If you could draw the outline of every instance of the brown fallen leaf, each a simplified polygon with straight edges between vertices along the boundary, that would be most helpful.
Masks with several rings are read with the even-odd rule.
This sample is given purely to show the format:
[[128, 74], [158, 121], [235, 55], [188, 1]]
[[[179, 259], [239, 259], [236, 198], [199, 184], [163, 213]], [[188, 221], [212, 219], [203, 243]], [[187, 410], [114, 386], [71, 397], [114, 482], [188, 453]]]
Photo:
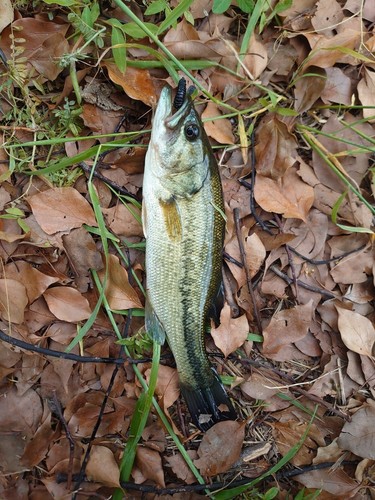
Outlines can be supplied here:
[[286, 218], [296, 218], [306, 221], [308, 213], [314, 201], [314, 191], [312, 187], [304, 183], [297, 174], [294, 168], [290, 168], [279, 182], [258, 174], [255, 181], [254, 195], [257, 202], [266, 212], [273, 212], [281, 214]]
[[312, 18], [311, 22], [316, 31], [328, 37], [332, 36], [335, 32], [334, 31], [338, 24], [342, 21], [344, 17], [344, 13], [341, 5], [335, 0], [331, 0], [328, 2], [324, 0], [317, 1], [317, 8], [315, 14]]
[[30, 468], [34, 467], [40, 463], [46, 456], [53, 438], [56, 433], [52, 428], [51, 423], [51, 413], [49, 413], [47, 417], [44, 421], [38, 428], [34, 436], [29, 443], [27, 443], [23, 453], [20, 460], [23, 465]]
[[0, 279], [0, 314], [3, 320], [18, 324], [23, 324], [25, 309], [28, 303], [28, 300], [25, 286], [20, 282], [13, 279]]
[[214, 476], [220, 473], [228, 471], [233, 464], [239, 459], [245, 434], [245, 424], [234, 421], [224, 421], [218, 423], [212, 427], [206, 432], [198, 449], [198, 459], [194, 460], [194, 463], [200, 471], [203, 476]]
[[[257, 79], [263, 72], [267, 66], [268, 61], [268, 57], [267, 50], [264, 43], [260, 37], [256, 37], [254, 32], [250, 39], [250, 41], [247, 49], [247, 53], [243, 59], [243, 63], [245, 67], [249, 72], [248, 76], [249, 76], [253, 79]], [[241, 67], [241, 72], [246, 74], [246, 71]]]
[[13, 21], [14, 17], [14, 10], [12, 5], [11, 0], [3, 0], [0, 5], [0, 33], [2, 32], [4, 28], [10, 24]]
[[247, 318], [245, 314], [237, 318], [231, 318], [231, 309], [229, 304], [225, 303], [220, 315], [220, 326], [216, 328], [214, 327], [211, 328], [211, 334], [214, 340], [215, 344], [223, 353], [226, 356], [233, 352], [243, 344], [247, 338], [249, 331], [249, 326]]
[[[186, 462], [180, 453], [176, 453], [176, 454], [166, 457], [166, 461], [178, 478], [182, 480], [186, 484], [191, 484], [195, 483], [196, 479], [190, 468], [186, 463]], [[194, 450], [188, 450], [187, 452], [191, 459], [197, 459], [197, 452]]]
[[85, 224], [97, 226], [93, 210], [85, 198], [75, 189], [71, 187], [57, 188], [49, 189], [27, 198], [37, 222], [45, 233], [50, 235], [58, 232], [70, 230], [81, 226]]
[[6, 275], [20, 282], [25, 286], [28, 299], [30, 304], [40, 297], [43, 293], [50, 285], [59, 281], [59, 278], [47, 275], [41, 272], [37, 269], [33, 267], [26, 261], [18, 261], [17, 263], [13, 263], [6, 266]]
[[310, 67], [306, 75], [302, 75], [296, 82], [295, 87], [295, 100], [294, 107], [297, 112], [301, 114], [310, 109], [313, 105], [321, 96], [326, 84], [326, 73], [324, 69], [317, 67]]
[[202, 115], [202, 119], [204, 120], [204, 128], [208, 136], [212, 138], [221, 144], [235, 144], [234, 136], [232, 130], [232, 126], [229, 119], [217, 119], [213, 121], [212, 118], [219, 117], [221, 114], [217, 105], [211, 101], [209, 101]]
[[155, 482], [159, 486], [163, 488], [165, 487], [164, 474], [160, 454], [156, 451], [145, 447], [139, 446], [137, 447], [136, 458], [135, 463], [145, 479], [149, 479]]
[[157, 100], [156, 89], [153, 81], [148, 70], [130, 67], [128, 66], [126, 70], [126, 76], [122, 74], [115, 64], [108, 61], [102, 64], [108, 71], [109, 78], [116, 84], [121, 86], [126, 94], [133, 99], [142, 101], [149, 106], [154, 106]]
[[92, 480], [111, 487], [120, 487], [119, 477], [120, 475], [119, 468], [112, 452], [110, 449], [104, 446], [93, 445], [91, 449], [88, 463], [86, 469], [87, 476]]
[[313, 306], [313, 302], [311, 299], [306, 305], [298, 305], [290, 309], [286, 309], [275, 313], [270, 322], [263, 332], [264, 337], [263, 348], [263, 354], [272, 359], [282, 361], [289, 359], [289, 348], [291, 344], [305, 337], [311, 322]]
[[[112, 310], [124, 310], [132, 308], [143, 308], [142, 304], [136, 292], [130, 284], [128, 278], [128, 273], [121, 265], [118, 257], [109, 253], [108, 258], [108, 273], [105, 285], [105, 295]], [[104, 283], [105, 277], [105, 270], [101, 270], [98, 274], [102, 283]]]
[[23, 49], [22, 55], [27, 63], [29, 76], [35, 78], [41, 75], [45, 78], [52, 81], [63, 71], [63, 67], [58, 64], [58, 62], [64, 54], [69, 52], [69, 44], [65, 37], [70, 25], [66, 23], [56, 23], [40, 19], [36, 19], [29, 17], [23, 17], [16, 20], [3, 31], [0, 43], [0, 47], [5, 53], [8, 58], [12, 57], [13, 47], [13, 33], [18, 32], [18, 38], [22, 40], [20, 45]]
[[6, 391], [6, 397], [0, 398], [0, 432], [7, 432], [10, 430], [16, 432], [20, 431], [27, 440], [33, 437], [39, 425], [43, 412], [41, 397], [32, 389], [27, 390], [24, 394], [19, 394], [14, 386], [13, 386]]
[[[273, 427], [273, 433], [280, 452], [284, 456], [297, 444], [308, 427], [308, 423], [298, 421], [294, 419], [291, 419], [286, 422], [276, 422]], [[305, 465], [311, 464], [318, 446], [316, 442], [308, 434], [301, 447], [291, 460], [292, 464], [298, 467]]]
[[131, 236], [143, 236], [143, 231], [142, 226], [134, 215], [134, 214], [140, 217], [140, 210], [136, 208], [131, 204], [118, 203], [116, 206], [102, 210], [109, 227], [116, 235], [128, 237]]
[[369, 356], [374, 356], [375, 330], [373, 323], [366, 317], [353, 311], [343, 308], [336, 304], [336, 308], [338, 313], [338, 328], [342, 339], [347, 348], [359, 354]]
[[375, 106], [375, 72], [368, 69], [364, 67], [364, 76], [358, 84], [357, 88], [358, 94], [359, 99], [364, 107], [363, 110], [363, 114], [364, 118], [368, 118], [372, 117], [371, 122], [373, 123], [375, 119], [374, 116], [375, 113], [373, 107], [371, 110], [371, 107]]
[[49, 310], [60, 320], [71, 322], [77, 322], [85, 320], [91, 315], [91, 309], [88, 300], [77, 290], [71, 287], [65, 286], [56, 286], [45, 291], [43, 295], [47, 303]]
[[90, 269], [99, 270], [103, 269], [103, 260], [101, 255], [95, 244], [95, 242], [91, 234], [82, 227], [74, 229], [68, 234], [62, 236], [63, 245], [73, 269], [77, 276], [76, 283], [78, 282], [79, 291], [83, 292], [87, 291], [90, 273]]
[[333, 67], [336, 62], [344, 61], [346, 56], [342, 49], [342, 48], [355, 49], [359, 45], [361, 34], [359, 30], [351, 29], [346, 29], [330, 38], [328, 38], [322, 35], [310, 34], [307, 33], [303, 35], [309, 40], [312, 50], [302, 69], [304, 71], [310, 66], [317, 66], [323, 68]]
[[270, 114], [266, 117], [257, 128], [257, 144], [255, 148], [255, 152], [257, 161], [256, 171], [263, 176], [271, 178], [275, 180], [280, 179], [285, 173], [295, 162], [297, 144], [295, 138], [289, 131], [285, 123], [280, 120], [277, 115]]
[[353, 92], [353, 87], [351, 79], [339, 68], [334, 67], [332, 68], [326, 68], [325, 70], [327, 77], [326, 84], [322, 93], [321, 98], [324, 103], [332, 102], [344, 104], [349, 106], [351, 103], [351, 99]]
[[343, 498], [347, 499], [355, 497], [361, 486], [353, 479], [341, 468], [333, 470], [327, 469], [315, 470], [296, 476], [296, 480], [301, 483], [304, 487], [314, 489], [321, 489], [329, 494], [326, 498], [332, 498], [331, 494], [336, 498]]
[[[179, 382], [177, 370], [173, 368], [164, 365], [160, 365], [158, 371], [157, 382], [155, 390], [156, 395], [161, 399], [163, 408], [168, 408], [173, 405], [178, 398], [180, 393], [179, 386]], [[151, 372], [151, 369], [147, 369], [145, 373], [146, 379], [149, 380], [149, 376]]]

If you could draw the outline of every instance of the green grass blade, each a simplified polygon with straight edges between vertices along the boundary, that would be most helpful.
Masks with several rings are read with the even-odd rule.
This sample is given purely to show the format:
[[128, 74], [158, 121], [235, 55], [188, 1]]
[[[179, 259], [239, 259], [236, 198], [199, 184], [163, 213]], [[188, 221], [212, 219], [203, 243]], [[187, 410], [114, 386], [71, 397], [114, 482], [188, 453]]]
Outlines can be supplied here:
[[[152, 406], [153, 396], [155, 390], [160, 359], [161, 346], [155, 342], [153, 345], [153, 354], [150, 377], [148, 389], [144, 392], [138, 400], [136, 406], [131, 422], [129, 436], [125, 449], [122, 461], [120, 467], [120, 479], [125, 482], [129, 481], [130, 476], [133, 466], [136, 454], [137, 446], [140, 440], [146, 424]], [[114, 500], [119, 500], [123, 498], [123, 490], [116, 490], [113, 496]]]
[[178, 2], [176, 7], [167, 15], [165, 19], [160, 25], [156, 33], [159, 35], [162, 33], [176, 22], [178, 18], [182, 16], [188, 9], [194, 0], [183, 0], [180, 2]]

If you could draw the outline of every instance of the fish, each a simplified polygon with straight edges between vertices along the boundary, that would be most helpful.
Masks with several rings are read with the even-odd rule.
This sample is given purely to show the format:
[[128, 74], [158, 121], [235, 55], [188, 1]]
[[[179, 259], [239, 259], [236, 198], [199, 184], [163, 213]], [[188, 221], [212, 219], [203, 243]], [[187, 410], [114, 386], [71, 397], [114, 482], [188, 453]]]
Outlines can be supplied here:
[[145, 259], [146, 283], [145, 325], [155, 341], [162, 344], [166, 339], [175, 359], [182, 396], [186, 403], [193, 423], [203, 432], [219, 421], [236, 419], [237, 415], [232, 403], [216, 371], [209, 361], [205, 348], [205, 331], [221, 287], [222, 252], [225, 230], [225, 220], [222, 187], [217, 163], [191, 95], [195, 88], [186, 89], [186, 84], [180, 81], [174, 102], [169, 86], [163, 88], [154, 114], [150, 141], [146, 155], [143, 185], [142, 221], [146, 242], [146, 255]]

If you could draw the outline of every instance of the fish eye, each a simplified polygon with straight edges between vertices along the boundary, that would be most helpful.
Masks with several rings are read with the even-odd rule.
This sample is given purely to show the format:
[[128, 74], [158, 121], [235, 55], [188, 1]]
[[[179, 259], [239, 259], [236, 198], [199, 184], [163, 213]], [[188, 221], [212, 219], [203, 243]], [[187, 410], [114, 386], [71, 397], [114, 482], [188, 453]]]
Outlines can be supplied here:
[[186, 139], [189, 141], [193, 141], [199, 137], [200, 133], [200, 131], [198, 125], [194, 123], [189, 123], [187, 124], [186, 125], [184, 131]]

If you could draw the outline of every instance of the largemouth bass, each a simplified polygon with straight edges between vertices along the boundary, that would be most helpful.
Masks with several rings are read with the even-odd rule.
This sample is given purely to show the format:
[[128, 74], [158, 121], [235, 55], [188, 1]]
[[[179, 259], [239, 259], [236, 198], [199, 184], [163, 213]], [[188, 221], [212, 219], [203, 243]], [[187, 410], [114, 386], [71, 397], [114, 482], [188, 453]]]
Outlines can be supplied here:
[[204, 335], [211, 307], [220, 287], [221, 279], [222, 251], [225, 227], [223, 197], [218, 167], [200, 119], [194, 107], [190, 94], [185, 91], [184, 82], [180, 83], [173, 109], [171, 91], [167, 86], [163, 89], [154, 115], [151, 139], [146, 156], [143, 189], [143, 225], [146, 238], [146, 275], [147, 283], [146, 328], [153, 336], [155, 340], [162, 343], [166, 337], [175, 359], [178, 371], [181, 391], [195, 425], [205, 431], [218, 421], [236, 418], [236, 413], [216, 372], [209, 362], [205, 350]]

